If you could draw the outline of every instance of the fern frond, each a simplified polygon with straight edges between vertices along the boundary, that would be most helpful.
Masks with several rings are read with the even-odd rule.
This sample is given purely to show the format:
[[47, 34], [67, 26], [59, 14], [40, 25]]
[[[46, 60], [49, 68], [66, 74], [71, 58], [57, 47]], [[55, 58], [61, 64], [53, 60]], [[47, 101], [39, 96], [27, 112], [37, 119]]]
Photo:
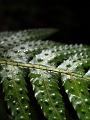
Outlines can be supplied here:
[[19, 120], [21, 119], [28, 120], [32, 118], [29, 118], [30, 113], [29, 112], [29, 99], [27, 95], [26, 83], [25, 82], [23, 72], [18, 68], [17, 67], [8, 65], [6, 68], [6, 66], [4, 67], [3, 65], [3, 69], [0, 73], [2, 78], [1, 81], [3, 87], [3, 91], [5, 94], [5, 100], [7, 103], [8, 108], [11, 112], [11, 116], [14, 118], [12, 119]]
[[[90, 116], [90, 94], [89, 94], [86, 81], [85, 81], [81, 80], [78, 76], [74, 79], [73, 78], [73, 74], [72, 76], [68, 76], [64, 74], [62, 74], [62, 78], [63, 84], [65, 88], [65, 90], [68, 95], [70, 101], [73, 105], [74, 108], [77, 112], [78, 116], [80, 120], [89, 120]], [[82, 59], [81, 61], [78, 61], [79, 57], [78, 56], [76, 61], [75, 62], [74, 57], [70, 58], [72, 59], [71, 61], [73, 62], [69, 63], [67, 59], [64, 63], [61, 63], [65, 65], [64, 66], [70, 65], [70, 67], [68, 69], [73, 71], [77, 73], [75, 74], [79, 73], [78, 74], [83, 76], [85, 75], [84, 71], [85, 70], [81, 67], [87, 63], [87, 61]], [[62, 64], [61, 66], [59, 66], [61, 69]], [[86, 80], [85, 77], [83, 78]], [[89, 78], [90, 80], [90, 77], [88, 77]]]
[[35, 96], [37, 100], [40, 105], [42, 110], [43, 110], [44, 116], [49, 120], [65, 120], [66, 116], [65, 118], [65, 113], [64, 104], [62, 98], [62, 97], [59, 92], [58, 82], [57, 77], [54, 76], [49, 74], [49, 73], [46, 72], [46, 73], [39, 70], [36, 70], [32, 71], [31, 69], [30, 74], [30, 80], [32, 84], [33, 88], [33, 89], [35, 92]]
[[[69, 108], [67, 109], [65, 105], [67, 105], [65, 103], [67, 99], [71, 105], [72, 102], [72, 108], [76, 113], [74, 114], [79, 116], [74, 119], [87, 120], [89, 120], [90, 116], [89, 114], [90, 110], [90, 46], [82, 45], [83, 44], [77, 45], [78, 44], [72, 45], [67, 45], [47, 40], [43, 40], [45, 39], [51, 34], [56, 32], [56, 30], [54, 29], [34, 29], [32, 30], [27, 30], [15, 32], [4, 32], [0, 33], [0, 84], [2, 84], [4, 94], [5, 94], [4, 98], [7, 103], [8, 108], [10, 112], [11, 118], [11, 119], [16, 120], [21, 120], [19, 119], [28, 120], [33, 119], [34, 113], [37, 114], [35, 113], [37, 112], [32, 110], [32, 98], [29, 98], [32, 96], [34, 99], [39, 105], [43, 114], [42, 115], [44, 118], [44, 115], [47, 120], [62, 120], [67, 119], [67, 120], [71, 117], [68, 118], [67, 114], [71, 115], [71, 110], [69, 114]], [[28, 95], [33, 93], [30, 93], [30, 90], [35, 93], [33, 95], [29, 96]], [[38, 119], [38, 116], [36, 115], [34, 120]], [[29, 84], [28, 83], [27, 79], [30, 79]], [[63, 87], [63, 94], [61, 90]], [[65, 95], [69, 95], [66, 98], [65, 97]], [[27, 68], [24, 72], [24, 68]], [[29, 86], [30, 84], [30, 88], [29, 90]], [[65, 112], [68, 111], [68, 113]], [[32, 89], [33, 86], [33, 91]]]

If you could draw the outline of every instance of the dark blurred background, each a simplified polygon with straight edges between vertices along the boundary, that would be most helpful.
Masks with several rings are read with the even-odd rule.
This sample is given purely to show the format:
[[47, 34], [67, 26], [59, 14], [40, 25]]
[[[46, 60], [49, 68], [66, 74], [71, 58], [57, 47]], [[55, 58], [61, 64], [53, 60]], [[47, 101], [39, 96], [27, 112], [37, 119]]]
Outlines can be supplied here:
[[27, 29], [44, 27], [57, 28], [59, 29], [59, 32], [55, 35], [57, 36], [53, 36], [53, 38], [62, 39], [66, 41], [69, 41], [74, 42], [72, 41], [79, 42], [83, 42], [88, 43], [90, 38], [90, 20], [89, 15], [90, 15], [89, 11], [90, 7], [90, 2], [82, 1], [80, 3], [76, 0], [77, 1], [65, 0], [61, 0], [63, 1], [57, 0], [52, 1], [48, 0], [0, 0], [0, 31], [13, 30], [20, 30]]

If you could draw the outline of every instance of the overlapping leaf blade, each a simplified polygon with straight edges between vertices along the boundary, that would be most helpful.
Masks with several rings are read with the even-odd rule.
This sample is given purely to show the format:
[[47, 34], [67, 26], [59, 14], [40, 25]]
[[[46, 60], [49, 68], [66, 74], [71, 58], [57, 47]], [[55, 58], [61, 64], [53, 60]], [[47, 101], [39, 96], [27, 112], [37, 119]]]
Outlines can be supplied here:
[[65, 118], [65, 113], [64, 104], [62, 99], [62, 95], [61, 97], [59, 90], [57, 77], [55, 76], [50, 75], [50, 73], [45, 72], [47, 73], [45, 73], [41, 71], [40, 71], [35, 70], [30, 72], [32, 73], [28, 76], [30, 76], [30, 80], [32, 84], [33, 88], [35, 92], [35, 96], [38, 101], [39, 105], [40, 103], [41, 109], [42, 109], [45, 116], [48, 120], [64, 120]]
[[3, 67], [3, 69], [0, 73], [2, 78], [1, 82], [3, 87], [3, 91], [5, 95], [5, 100], [7, 103], [8, 108], [11, 112], [11, 114], [13, 118], [13, 119], [17, 120], [24, 119], [28, 120], [29, 118], [30, 113], [29, 112], [29, 99], [27, 95], [26, 82], [25, 84], [24, 76], [22, 71], [16, 67], [10, 66], [6, 66], [8, 67]]
[[[74, 76], [73, 76], [62, 74], [62, 78], [63, 84], [65, 88], [66, 92], [68, 95], [69, 99], [72, 104], [74, 108], [77, 112], [78, 116], [80, 120], [89, 120], [90, 116], [90, 94], [89, 94], [86, 81], [81, 79], [77, 76], [75, 79]], [[81, 58], [81, 56], [77, 56], [76, 60], [75, 57], [71, 57], [71, 59], [67, 60], [63, 63], [62, 64], [60, 67], [59, 65], [60, 69], [63, 65], [65, 70], [65, 67], [73, 72], [78, 74], [84, 76], [85, 72], [84, 74], [84, 70], [82, 66], [84, 63], [85, 65], [85, 61], [81, 61], [79, 60], [79, 63], [78, 60], [79, 58], [80, 60]], [[66, 67], [69, 65], [69, 68]]]

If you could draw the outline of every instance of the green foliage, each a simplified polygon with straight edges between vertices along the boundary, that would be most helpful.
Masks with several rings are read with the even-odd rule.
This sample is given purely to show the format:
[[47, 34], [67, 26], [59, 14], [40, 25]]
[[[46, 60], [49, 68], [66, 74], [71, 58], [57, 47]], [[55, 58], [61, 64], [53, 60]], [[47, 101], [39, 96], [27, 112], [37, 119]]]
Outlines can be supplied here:
[[[90, 69], [90, 47], [82, 44], [78, 45], [77, 44], [73, 45], [66, 45], [48, 40], [42, 40], [51, 34], [52, 34], [57, 30], [49, 29], [35, 29], [33, 30], [29, 30], [14, 32], [4, 32], [0, 33], [0, 84], [2, 87], [0, 91], [3, 95], [0, 99], [2, 100], [3, 104], [0, 103], [0, 107], [4, 108], [3, 117], [5, 112], [8, 117], [8, 119], [13, 120], [55, 120], [89, 120], [90, 116]], [[4, 117], [1, 118], [4, 120]]]
[[24, 75], [22, 71], [16, 67], [10, 66], [6, 66], [8, 67], [2, 67], [5, 68], [1, 71], [1, 75], [2, 79], [1, 82], [3, 86], [3, 91], [5, 94], [5, 101], [7, 101], [7, 105], [8, 109], [10, 109], [12, 117], [14, 118], [12, 119], [18, 120], [23, 119], [21, 118], [28, 120], [29, 118], [29, 99], [27, 95], [27, 93], [26, 84], [24, 79]]
[[[90, 111], [90, 92], [89, 94], [88, 89], [86, 81], [79, 78], [78, 77], [74, 78], [72, 77], [74, 76], [67, 75], [69, 76], [62, 74], [62, 79], [65, 90], [68, 95], [69, 99], [72, 104], [74, 108], [77, 112], [78, 116], [80, 120], [88, 120], [90, 117], [90, 113], [89, 115]], [[73, 71], [79, 75], [80, 73], [80, 75], [84, 75], [85, 74], [84, 71], [83, 66], [82, 68], [83, 61], [82, 64], [78, 63], [76, 59], [75, 61], [74, 58], [71, 58], [71, 62], [72, 60], [71, 64], [69, 60], [69, 63], [68, 60], [64, 62], [64, 66], [70, 65], [69, 66], [68, 70], [69, 69]], [[77, 58], [78, 59], [80, 56]], [[84, 64], [85, 66], [85, 63]]]
[[65, 120], [66, 116], [65, 118], [65, 111], [64, 104], [62, 98], [62, 97], [59, 92], [58, 81], [57, 77], [53, 75], [51, 75], [48, 73], [47, 72], [45, 73], [39, 70], [40, 71], [35, 70], [37, 71], [33, 70], [35, 71], [31, 71], [30, 75], [28, 76], [30, 76], [30, 80], [32, 84], [33, 88], [33, 89], [35, 92], [35, 96], [38, 102], [39, 103], [44, 114], [44, 116], [47, 116], [45, 117], [49, 119], [47, 120], [52, 120], [50, 119], [55, 120], [60, 119]]

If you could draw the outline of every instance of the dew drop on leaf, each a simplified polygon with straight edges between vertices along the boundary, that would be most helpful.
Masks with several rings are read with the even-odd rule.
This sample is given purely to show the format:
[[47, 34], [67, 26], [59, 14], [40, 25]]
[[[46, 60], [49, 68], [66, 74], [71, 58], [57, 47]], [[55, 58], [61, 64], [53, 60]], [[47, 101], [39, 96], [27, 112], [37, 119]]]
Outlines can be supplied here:
[[18, 111], [21, 109], [18, 107], [15, 109]]
[[13, 103], [14, 104], [17, 102], [14, 100]]
[[86, 97], [85, 102], [88, 102], [88, 99]]
[[20, 116], [20, 119], [24, 119], [24, 116]]
[[26, 104], [25, 109], [28, 109], [28, 106]]

